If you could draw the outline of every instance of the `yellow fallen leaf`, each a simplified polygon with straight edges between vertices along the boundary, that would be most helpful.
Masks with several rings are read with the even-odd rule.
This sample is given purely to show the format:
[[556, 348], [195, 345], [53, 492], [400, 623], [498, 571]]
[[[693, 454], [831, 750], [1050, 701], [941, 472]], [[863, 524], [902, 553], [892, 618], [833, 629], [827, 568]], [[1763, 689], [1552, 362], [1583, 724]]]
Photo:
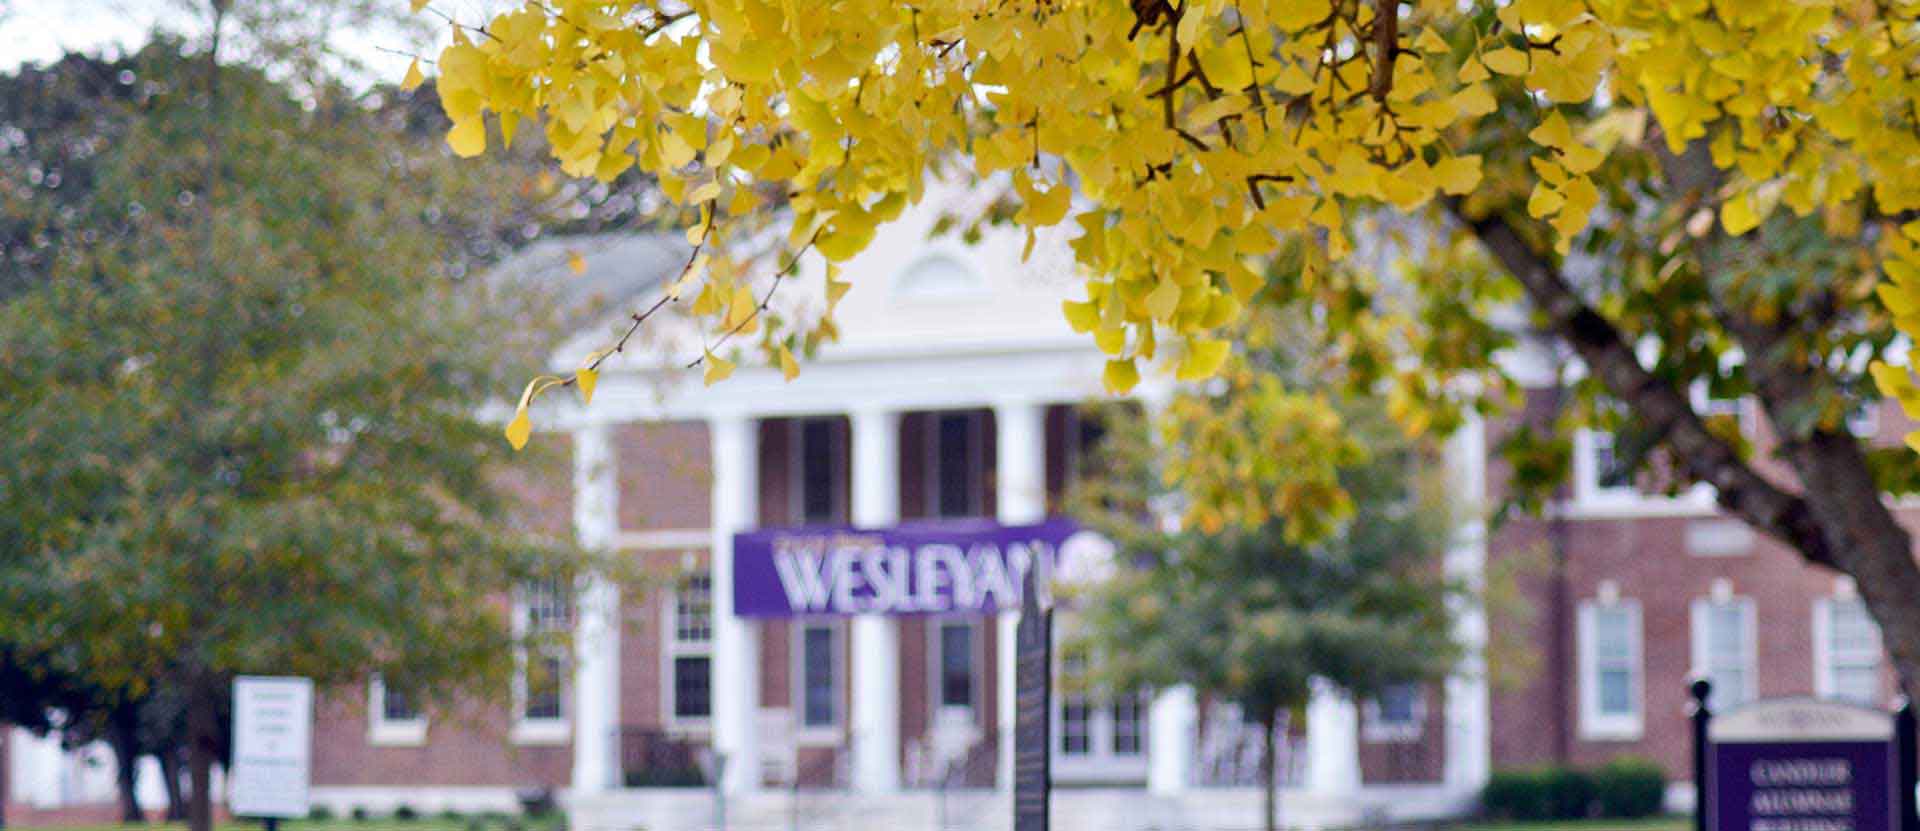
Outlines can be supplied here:
[[587, 269], [586, 261], [581, 253], [577, 251], [569, 251], [567, 265], [569, 271], [576, 275], [580, 275], [585, 273]]

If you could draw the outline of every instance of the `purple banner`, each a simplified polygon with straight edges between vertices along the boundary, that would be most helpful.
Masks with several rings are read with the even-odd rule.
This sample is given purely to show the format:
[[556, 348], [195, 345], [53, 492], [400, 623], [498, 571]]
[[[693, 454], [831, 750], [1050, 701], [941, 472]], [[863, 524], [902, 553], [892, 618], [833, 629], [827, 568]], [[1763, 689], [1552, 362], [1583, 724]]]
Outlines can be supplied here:
[[1029, 569], [1038, 568], [1037, 577], [1048, 578], [1056, 561], [1073, 559], [1074, 551], [1106, 545], [1103, 539], [1067, 520], [1057, 519], [1032, 525], [1008, 526], [985, 520], [924, 522], [879, 529], [831, 528], [770, 529], [736, 534], [733, 543], [733, 595], [735, 612], [742, 617], [841, 616], [857, 614], [985, 614], [1019, 607], [1021, 578]]
[[1711, 827], [1719, 831], [1893, 831], [1897, 797], [1894, 786], [1892, 741], [1853, 741], [1724, 742], [1713, 745]]

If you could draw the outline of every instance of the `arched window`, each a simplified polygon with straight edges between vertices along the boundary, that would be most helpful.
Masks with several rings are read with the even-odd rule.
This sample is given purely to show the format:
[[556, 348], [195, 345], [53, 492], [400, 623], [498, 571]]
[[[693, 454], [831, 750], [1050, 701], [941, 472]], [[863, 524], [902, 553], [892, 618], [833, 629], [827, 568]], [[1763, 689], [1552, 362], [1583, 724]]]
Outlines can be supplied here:
[[942, 253], [921, 257], [896, 278], [895, 291], [899, 295], [913, 297], [946, 297], [977, 293], [984, 289], [983, 282], [977, 273], [956, 258]]

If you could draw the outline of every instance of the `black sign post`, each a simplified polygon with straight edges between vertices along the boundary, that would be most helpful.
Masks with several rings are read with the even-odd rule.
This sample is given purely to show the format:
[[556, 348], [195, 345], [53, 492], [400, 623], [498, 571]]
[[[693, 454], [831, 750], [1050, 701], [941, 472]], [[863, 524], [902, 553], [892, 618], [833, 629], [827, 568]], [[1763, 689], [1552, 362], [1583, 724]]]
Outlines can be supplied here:
[[1029, 569], [1023, 579], [1020, 616], [1016, 630], [1015, 677], [1015, 704], [1013, 793], [1014, 831], [1047, 831], [1049, 826], [1052, 611], [1041, 608], [1033, 569]]
[[1916, 732], [1912, 706], [1903, 704], [1897, 714], [1850, 704], [1806, 698], [1771, 699], [1752, 702], [1723, 713], [1711, 713], [1706, 705], [1712, 686], [1701, 679], [1691, 684], [1696, 804], [1694, 826], [1697, 831], [1749, 831], [1753, 829], [1833, 828], [1854, 831], [1920, 831], [1920, 819], [1915, 812]]

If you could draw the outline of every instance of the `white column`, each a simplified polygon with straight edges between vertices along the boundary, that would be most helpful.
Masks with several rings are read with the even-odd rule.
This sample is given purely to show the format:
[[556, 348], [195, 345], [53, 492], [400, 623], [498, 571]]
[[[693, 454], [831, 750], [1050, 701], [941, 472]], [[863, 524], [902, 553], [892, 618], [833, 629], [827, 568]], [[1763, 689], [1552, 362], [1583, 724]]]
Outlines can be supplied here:
[[[995, 406], [997, 507], [998, 521], [1007, 524], [1026, 524], [1041, 521], [1046, 515], [1046, 485], [1045, 404], [1031, 401], [1003, 402]], [[997, 657], [998, 785], [1009, 790], [1013, 782], [1014, 736], [1016, 709], [1016, 652], [1017, 610], [1000, 611], [996, 619]]]
[[[897, 620], [879, 615], [861, 615], [854, 619], [851, 632], [852, 660], [852, 776], [855, 789], [865, 793], [887, 793], [900, 787], [900, 708], [899, 629]], [[885, 410], [859, 410], [852, 412], [851, 520], [858, 527], [880, 527], [895, 524], [899, 514], [899, 413]]]
[[734, 533], [757, 525], [758, 497], [758, 423], [744, 414], [717, 414], [710, 419], [713, 488], [711, 517], [713, 533], [710, 562], [713, 618], [713, 746], [725, 761], [721, 785], [726, 792], [739, 793], [758, 789], [761, 780], [757, 727], [760, 661], [757, 627], [747, 619], [734, 616], [732, 554]]
[[1148, 744], [1149, 761], [1148, 788], [1151, 795], [1166, 797], [1179, 796], [1190, 786], [1198, 708], [1196, 695], [1192, 686], [1180, 685], [1163, 690], [1156, 694], [1149, 711]]
[[1453, 508], [1462, 519], [1446, 555], [1445, 569], [1449, 578], [1468, 588], [1470, 596], [1454, 598], [1454, 636], [1465, 652], [1459, 667], [1445, 682], [1445, 755], [1443, 781], [1456, 795], [1476, 795], [1489, 779], [1491, 767], [1490, 704], [1485, 655], [1489, 631], [1483, 599], [1486, 558], [1485, 489], [1486, 443], [1484, 422], [1477, 416], [1470, 416], [1448, 443], [1446, 456], [1451, 491], [1458, 495]]
[[[576, 794], [603, 791], [615, 786], [617, 776], [619, 645], [617, 589], [603, 575], [588, 575], [581, 581], [576, 601], [573, 731], [572, 789]], [[611, 546], [617, 528], [617, 490], [614, 455], [607, 425], [595, 423], [574, 432], [574, 523], [577, 542], [587, 550], [603, 551]]]
[[1351, 795], [1358, 792], [1362, 784], [1358, 750], [1358, 708], [1346, 693], [1325, 680], [1317, 678], [1313, 680], [1307, 715], [1308, 783], [1311, 790], [1321, 796]]

